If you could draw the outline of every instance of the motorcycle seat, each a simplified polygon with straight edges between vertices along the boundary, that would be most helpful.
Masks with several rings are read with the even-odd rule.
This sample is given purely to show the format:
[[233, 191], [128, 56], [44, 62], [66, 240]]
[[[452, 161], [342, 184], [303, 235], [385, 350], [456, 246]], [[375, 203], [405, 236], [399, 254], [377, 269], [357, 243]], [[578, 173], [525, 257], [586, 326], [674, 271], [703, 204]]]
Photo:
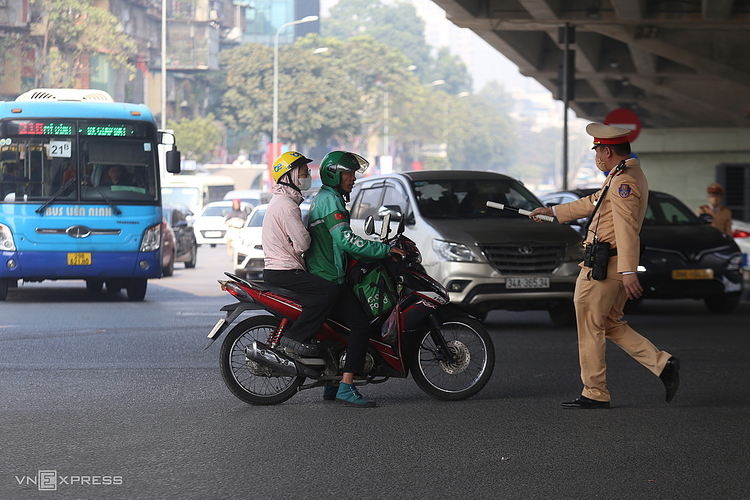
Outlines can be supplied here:
[[280, 287], [269, 283], [264, 281], [253, 281], [252, 284], [262, 291], [269, 291], [283, 296], [293, 300], [297, 301], [299, 300], [299, 296], [295, 291]]

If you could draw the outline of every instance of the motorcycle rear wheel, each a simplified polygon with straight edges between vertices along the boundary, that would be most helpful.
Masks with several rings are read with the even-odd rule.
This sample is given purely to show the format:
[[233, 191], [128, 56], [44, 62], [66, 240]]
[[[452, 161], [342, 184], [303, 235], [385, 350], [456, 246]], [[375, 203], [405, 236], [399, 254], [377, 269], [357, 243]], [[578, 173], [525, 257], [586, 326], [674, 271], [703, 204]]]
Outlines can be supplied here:
[[419, 387], [426, 393], [435, 399], [454, 401], [466, 399], [475, 395], [487, 384], [494, 370], [495, 356], [494, 346], [489, 334], [480, 322], [468, 317], [453, 317], [445, 321], [441, 327], [444, 338], [450, 350], [456, 357], [456, 362], [452, 363], [442, 360], [440, 350], [427, 330], [423, 332], [418, 349], [414, 355], [411, 368], [412, 376]]
[[238, 398], [247, 403], [254, 405], [273, 405], [282, 403], [294, 396], [304, 381], [305, 377], [277, 376], [272, 374], [270, 370], [246, 359], [245, 348], [257, 340], [265, 343], [272, 332], [278, 327], [280, 319], [272, 316], [255, 316], [242, 321], [230, 330], [221, 347], [220, 358], [221, 371], [224, 381], [231, 392]]

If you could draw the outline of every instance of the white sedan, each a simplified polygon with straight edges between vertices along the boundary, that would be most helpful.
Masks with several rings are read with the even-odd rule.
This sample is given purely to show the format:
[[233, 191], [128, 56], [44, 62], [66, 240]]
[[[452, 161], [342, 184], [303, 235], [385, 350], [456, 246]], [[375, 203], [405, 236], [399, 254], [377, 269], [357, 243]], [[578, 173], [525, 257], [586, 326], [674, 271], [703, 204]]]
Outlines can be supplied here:
[[[263, 204], [255, 208], [249, 216], [245, 225], [240, 231], [238, 237], [237, 242], [234, 246], [233, 262], [236, 275], [252, 279], [258, 279], [262, 277], [262, 273], [264, 266], [264, 254], [262, 246], [262, 230], [263, 220], [268, 204]], [[300, 206], [302, 214], [303, 223], [307, 224], [308, 213], [310, 205], [308, 203], [304, 203]]]
[[[204, 244], [209, 244], [212, 246], [219, 244], [226, 244], [227, 240], [227, 232], [229, 228], [225, 220], [226, 216], [232, 209], [232, 201], [220, 201], [207, 204], [200, 215], [196, 218], [193, 225], [197, 242], [199, 245]], [[242, 210], [249, 214], [253, 206], [247, 203], [241, 203]]]

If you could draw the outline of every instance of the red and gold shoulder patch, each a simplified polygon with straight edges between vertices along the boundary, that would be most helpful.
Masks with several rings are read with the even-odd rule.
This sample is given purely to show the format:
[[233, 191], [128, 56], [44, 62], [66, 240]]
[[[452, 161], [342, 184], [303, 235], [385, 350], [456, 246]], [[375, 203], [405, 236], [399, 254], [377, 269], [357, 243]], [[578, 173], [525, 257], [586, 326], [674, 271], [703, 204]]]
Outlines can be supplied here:
[[335, 213], [334, 216], [335, 220], [345, 220], [346, 218], [343, 213], [337, 212], [339, 213]]
[[629, 184], [624, 183], [620, 185], [618, 189], [618, 193], [621, 198], [626, 198], [631, 194], [632, 190]]

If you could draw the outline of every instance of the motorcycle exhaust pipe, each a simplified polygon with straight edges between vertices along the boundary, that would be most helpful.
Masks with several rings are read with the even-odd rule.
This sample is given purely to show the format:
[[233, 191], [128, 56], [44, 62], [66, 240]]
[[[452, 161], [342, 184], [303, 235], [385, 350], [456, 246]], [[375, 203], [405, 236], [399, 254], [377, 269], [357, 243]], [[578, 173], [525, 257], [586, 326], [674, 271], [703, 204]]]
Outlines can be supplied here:
[[246, 355], [249, 360], [253, 361], [282, 374], [286, 376], [301, 376], [309, 378], [315, 378], [319, 377], [320, 373], [308, 367], [297, 360], [282, 354], [274, 350], [267, 345], [258, 341], [254, 341], [251, 346], [246, 347]]

